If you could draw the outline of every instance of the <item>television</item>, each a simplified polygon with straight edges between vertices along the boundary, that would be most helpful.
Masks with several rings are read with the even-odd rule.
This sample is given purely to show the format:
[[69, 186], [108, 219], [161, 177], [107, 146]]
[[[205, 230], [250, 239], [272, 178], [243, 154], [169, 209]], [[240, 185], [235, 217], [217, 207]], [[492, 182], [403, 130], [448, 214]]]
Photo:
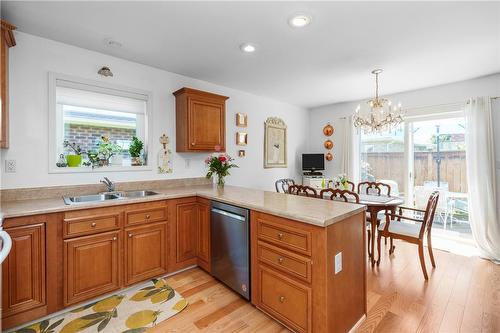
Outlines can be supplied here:
[[321, 171], [325, 169], [325, 159], [324, 154], [320, 153], [309, 153], [307, 154], [302, 154], [302, 170], [307, 171]]

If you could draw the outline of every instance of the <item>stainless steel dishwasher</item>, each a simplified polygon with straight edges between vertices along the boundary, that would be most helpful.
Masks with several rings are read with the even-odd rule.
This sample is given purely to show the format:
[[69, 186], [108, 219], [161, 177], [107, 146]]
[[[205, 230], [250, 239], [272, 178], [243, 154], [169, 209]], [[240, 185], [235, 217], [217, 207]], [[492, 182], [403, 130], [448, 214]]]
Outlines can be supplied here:
[[250, 252], [249, 241], [249, 210], [215, 201], [212, 201], [211, 214], [211, 267], [212, 275], [245, 298], [250, 300]]

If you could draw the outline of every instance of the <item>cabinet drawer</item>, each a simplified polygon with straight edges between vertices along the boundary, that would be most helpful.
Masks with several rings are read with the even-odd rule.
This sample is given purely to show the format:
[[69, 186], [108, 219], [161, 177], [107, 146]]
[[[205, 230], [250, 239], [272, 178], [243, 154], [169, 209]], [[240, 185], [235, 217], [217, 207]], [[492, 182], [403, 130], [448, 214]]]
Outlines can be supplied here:
[[261, 239], [279, 246], [285, 248], [308, 255], [311, 255], [311, 233], [307, 231], [276, 223], [269, 220], [259, 217], [257, 224], [257, 232], [259, 239]]
[[292, 276], [307, 282], [311, 283], [311, 260], [307, 258], [265, 243], [266, 242], [258, 241], [257, 256], [260, 261], [269, 265]]
[[133, 210], [126, 212], [126, 225], [134, 225], [144, 223], [157, 222], [162, 221], [166, 221], [168, 217], [167, 211], [167, 207], [157, 207], [153, 208], [147, 208], [143, 209]]
[[259, 302], [259, 306], [267, 312], [281, 321], [286, 325], [298, 332], [311, 332], [311, 311], [312, 307], [311, 300], [311, 289], [284, 276], [259, 264], [258, 269], [260, 287]]
[[114, 214], [112, 215], [102, 216], [98, 216], [82, 218], [78, 218], [64, 219], [63, 232], [65, 238], [96, 233], [106, 231], [117, 229], [120, 227], [120, 214]]

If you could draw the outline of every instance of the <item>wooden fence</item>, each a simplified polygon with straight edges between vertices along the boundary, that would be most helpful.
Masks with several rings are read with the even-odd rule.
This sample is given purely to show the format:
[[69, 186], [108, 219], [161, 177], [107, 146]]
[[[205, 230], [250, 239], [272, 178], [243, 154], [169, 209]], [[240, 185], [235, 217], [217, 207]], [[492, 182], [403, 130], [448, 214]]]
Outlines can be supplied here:
[[[366, 153], [362, 154], [362, 160], [368, 163], [371, 169], [369, 172], [377, 179], [390, 179], [396, 181], [400, 187], [400, 192], [403, 192], [403, 187], [405, 174], [404, 170], [405, 164], [403, 152], [388, 152], [386, 153]], [[448, 182], [448, 190], [454, 192], [467, 192], [466, 168], [465, 151], [447, 151], [439, 153], [441, 157], [440, 176], [441, 182]], [[414, 169], [415, 185], [424, 185], [424, 181], [437, 181], [437, 153], [433, 152], [414, 152]]]

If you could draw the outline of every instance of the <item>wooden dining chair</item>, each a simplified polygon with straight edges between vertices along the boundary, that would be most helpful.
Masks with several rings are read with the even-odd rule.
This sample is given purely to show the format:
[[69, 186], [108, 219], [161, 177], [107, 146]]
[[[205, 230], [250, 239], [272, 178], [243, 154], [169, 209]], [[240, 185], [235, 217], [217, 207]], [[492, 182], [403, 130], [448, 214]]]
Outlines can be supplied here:
[[391, 186], [388, 184], [380, 182], [374, 182], [367, 181], [363, 182], [359, 182], [357, 190], [359, 194], [363, 194], [362, 193], [373, 195], [385, 195], [390, 196], [391, 190]]
[[[377, 242], [378, 253], [377, 266], [380, 262], [380, 245], [382, 236], [391, 237], [390, 254], [394, 252], [395, 247], [392, 243], [393, 238], [403, 240], [418, 245], [420, 262], [424, 277], [428, 281], [428, 277], [425, 262], [423, 246], [425, 235], [427, 238], [427, 245], [432, 266], [435, 268], [436, 266], [432, 250], [431, 235], [432, 226], [437, 205], [439, 198], [439, 191], [434, 191], [430, 196], [425, 210], [406, 207], [399, 207], [399, 214], [386, 213], [386, 221], [380, 224]], [[419, 219], [404, 215], [404, 210], [423, 213], [423, 219]], [[415, 223], [408, 223], [400, 220], [407, 220]], [[397, 220], [397, 223], [393, 223]]]
[[306, 196], [309, 197], [314, 197], [314, 198], [318, 197], [317, 195], [317, 191], [313, 188], [309, 186], [299, 185], [292, 185], [288, 187], [288, 192], [289, 194]]
[[[276, 192], [281, 193], [288, 193], [288, 189], [290, 187], [288, 186], [295, 185], [295, 181], [294, 180], [289, 178], [284, 178], [286, 179], [279, 179], [275, 182], [275, 186]], [[281, 192], [280, 190], [281, 188]]]
[[325, 189], [320, 191], [320, 193], [319, 197], [321, 198], [333, 200], [342, 200], [346, 202], [350, 202], [359, 203], [359, 195], [353, 191], [337, 189]]

